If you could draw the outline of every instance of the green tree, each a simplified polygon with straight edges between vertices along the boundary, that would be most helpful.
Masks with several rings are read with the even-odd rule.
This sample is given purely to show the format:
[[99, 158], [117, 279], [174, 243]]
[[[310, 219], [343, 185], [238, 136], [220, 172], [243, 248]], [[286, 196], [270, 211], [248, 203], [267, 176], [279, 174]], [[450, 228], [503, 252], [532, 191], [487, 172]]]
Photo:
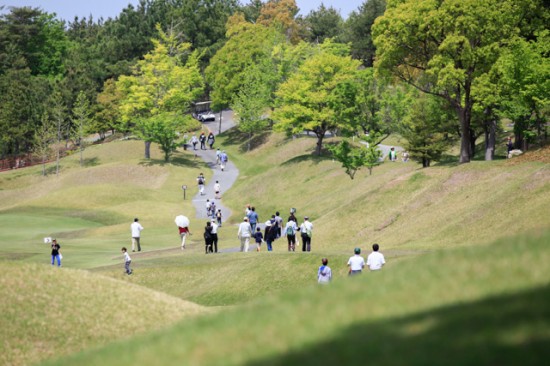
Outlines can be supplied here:
[[117, 89], [115, 79], [107, 79], [104, 84], [103, 91], [97, 95], [94, 117], [90, 125], [90, 132], [98, 133], [101, 139], [105, 139], [105, 133], [110, 130], [114, 132], [115, 128], [123, 132], [127, 131], [126, 126], [120, 124], [120, 118], [119, 103], [123, 96], [121, 92]]
[[342, 34], [344, 21], [339, 11], [332, 7], [327, 8], [322, 2], [317, 10], [311, 10], [308, 15], [304, 19], [304, 24], [306, 29], [307, 39], [310, 42], [323, 43], [325, 39], [330, 38], [338, 41]]
[[455, 0], [443, 1], [421, 0], [396, 0], [388, 2], [386, 12], [378, 19], [373, 28], [377, 57], [376, 66], [378, 71], [384, 74], [395, 76], [422, 91], [442, 98], [454, 109], [460, 124], [461, 141], [460, 158], [461, 163], [469, 162], [472, 156], [471, 145], [471, 123], [472, 109], [476, 101], [472, 88], [479, 79], [488, 72], [499, 56], [500, 52], [518, 32], [518, 28], [524, 15], [534, 10], [532, 1], [524, 0]]
[[[159, 28], [160, 40], [152, 40], [156, 47], [138, 62], [131, 76], [121, 76], [117, 83], [117, 87], [124, 94], [119, 106], [122, 122], [129, 123], [135, 120], [139, 120], [141, 137], [144, 133], [155, 130], [142, 127], [143, 123], [153, 117], [172, 113], [181, 114], [188, 113], [191, 103], [202, 93], [203, 83], [198, 64], [199, 55], [196, 51], [190, 54], [185, 64], [181, 64], [181, 56], [189, 50], [191, 44], [185, 43], [178, 43], [175, 33], [166, 34]], [[152, 136], [144, 138], [145, 146], [145, 158], [150, 159], [150, 142], [158, 142]], [[151, 124], [167, 123], [167, 118], [152, 118]]]
[[41, 160], [42, 164], [42, 176], [46, 176], [46, 171], [45, 166], [47, 161], [50, 157], [52, 152], [52, 145], [56, 139], [56, 135], [55, 126], [53, 122], [50, 118], [47, 113], [44, 113], [41, 119], [41, 123], [36, 129], [34, 134], [34, 138], [33, 153], [38, 156]]
[[162, 113], [146, 118], [138, 118], [136, 121], [136, 126], [135, 130], [138, 136], [145, 141], [158, 143], [164, 154], [164, 158], [165, 162], [168, 162], [173, 152], [177, 149], [178, 145], [177, 141], [178, 137], [178, 129], [185, 124], [185, 118], [181, 116], [179, 118], [176, 114], [166, 113]]
[[320, 156], [324, 137], [327, 132], [346, 131], [353, 131], [355, 128], [357, 109], [355, 102], [358, 91], [358, 80], [357, 73], [360, 62], [344, 56], [335, 55], [322, 49], [309, 59], [279, 87], [277, 93], [279, 107], [274, 110], [273, 118], [276, 122], [275, 126], [277, 130], [293, 134], [299, 134], [305, 131], [313, 131], [317, 138], [316, 153]]
[[88, 130], [90, 122], [90, 104], [85, 94], [81, 91], [78, 95], [76, 102], [73, 109], [73, 122], [74, 134], [77, 138], [77, 142], [79, 147], [80, 155], [80, 166], [84, 165], [83, 164], [83, 152], [86, 143], [84, 138]]

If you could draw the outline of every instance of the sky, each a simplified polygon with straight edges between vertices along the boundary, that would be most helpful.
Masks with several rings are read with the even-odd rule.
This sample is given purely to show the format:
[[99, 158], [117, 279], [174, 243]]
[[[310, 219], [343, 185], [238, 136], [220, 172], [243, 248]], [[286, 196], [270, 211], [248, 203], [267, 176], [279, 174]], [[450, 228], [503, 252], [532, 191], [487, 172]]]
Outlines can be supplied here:
[[[129, 3], [136, 5], [140, 0], [0, 0], [0, 4], [7, 7], [11, 6], [20, 7], [25, 6], [38, 7], [49, 13], [56, 13], [59, 18], [69, 21], [73, 20], [75, 16], [83, 17], [87, 17], [91, 14], [95, 20], [102, 16], [105, 20], [109, 17], [115, 18]], [[339, 11], [344, 18], [347, 18], [348, 14], [357, 9], [366, 0], [296, 0], [301, 14], [306, 15], [312, 10], [317, 9], [322, 2], [327, 7], [331, 6]], [[241, 0], [241, 3], [247, 3], [247, 0]], [[5, 8], [3, 12], [7, 12]]]

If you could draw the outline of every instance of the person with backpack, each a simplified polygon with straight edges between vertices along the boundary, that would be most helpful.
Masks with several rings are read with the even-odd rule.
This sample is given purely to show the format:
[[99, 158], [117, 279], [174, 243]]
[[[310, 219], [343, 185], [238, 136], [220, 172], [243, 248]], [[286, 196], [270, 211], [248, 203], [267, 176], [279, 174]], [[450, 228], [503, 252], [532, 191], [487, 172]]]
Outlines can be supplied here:
[[284, 231], [286, 234], [287, 239], [288, 243], [288, 249], [289, 253], [290, 251], [294, 252], [295, 251], [296, 241], [296, 236], [295, 234], [298, 229], [296, 223], [292, 220], [289, 219], [284, 229]]
[[211, 132], [210, 132], [207, 138], [207, 141], [209, 146], [212, 151], [213, 147], [215, 140], [214, 134]]
[[218, 226], [221, 227], [222, 225], [222, 213], [221, 209], [218, 209], [216, 213], [216, 218]]
[[223, 172], [228, 161], [228, 156], [224, 149], [221, 154], [220, 157], [220, 167]]
[[328, 259], [323, 257], [322, 261], [322, 265], [319, 267], [317, 275], [319, 285], [320, 284], [327, 284], [331, 282], [332, 278], [332, 273], [331, 269], [328, 265]]
[[200, 149], [202, 150], [206, 150], [206, 137], [204, 133], [205, 132], [201, 132], [201, 134], [199, 138], [200, 145]]
[[197, 178], [197, 182], [199, 190], [200, 195], [204, 195], [205, 178], [202, 172], [201, 172]]
[[210, 221], [207, 221], [207, 222], [203, 236], [205, 241], [205, 254], [211, 253], [213, 252], [212, 247], [213, 243], [213, 239], [212, 232], [213, 228]]
[[311, 248], [311, 243], [313, 224], [308, 220], [310, 219], [306, 216], [304, 217], [304, 221], [300, 226], [300, 230], [302, 241], [302, 251], [305, 252], [305, 251], [310, 252]]

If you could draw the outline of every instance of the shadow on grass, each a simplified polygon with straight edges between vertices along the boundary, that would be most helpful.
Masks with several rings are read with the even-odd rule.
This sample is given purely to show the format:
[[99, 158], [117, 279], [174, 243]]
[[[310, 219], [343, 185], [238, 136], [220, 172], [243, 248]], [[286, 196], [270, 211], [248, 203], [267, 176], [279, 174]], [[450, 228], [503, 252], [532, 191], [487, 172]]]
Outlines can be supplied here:
[[92, 167], [96, 166], [100, 164], [99, 158], [95, 157], [91, 158], [87, 158], [83, 159], [83, 166], [86, 167]]
[[250, 362], [248, 365], [438, 365], [546, 365], [550, 357], [550, 331], [550, 285], [535, 289], [507, 295], [497, 296], [471, 303], [450, 306], [410, 316], [369, 323], [362, 322], [345, 329], [326, 341], [303, 349], [267, 359]]
[[[241, 132], [236, 127], [222, 134], [226, 137], [224, 144], [230, 146], [237, 146], [240, 153], [244, 153], [255, 150], [263, 145], [268, 141], [268, 137], [271, 135], [271, 131], [264, 131], [260, 133], [253, 135], [250, 140], [249, 134]], [[250, 151], [249, 148], [249, 142], [250, 144]]]
[[200, 158], [193, 155], [185, 154], [178, 153], [178, 154], [172, 156], [168, 162], [163, 159], [152, 159], [146, 160], [139, 162], [139, 165], [144, 166], [161, 166], [172, 165], [184, 167], [188, 167], [197, 168], [201, 166], [203, 162]]

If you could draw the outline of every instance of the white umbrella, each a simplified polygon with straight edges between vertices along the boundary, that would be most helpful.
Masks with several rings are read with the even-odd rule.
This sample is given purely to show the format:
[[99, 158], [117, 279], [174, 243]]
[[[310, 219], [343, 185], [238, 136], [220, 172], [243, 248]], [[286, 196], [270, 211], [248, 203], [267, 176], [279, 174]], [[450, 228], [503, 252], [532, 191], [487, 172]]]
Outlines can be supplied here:
[[182, 215], [178, 215], [177, 217], [176, 215], [175, 221], [176, 225], [180, 227], [188, 227], [190, 223], [188, 218], [187, 217]]

